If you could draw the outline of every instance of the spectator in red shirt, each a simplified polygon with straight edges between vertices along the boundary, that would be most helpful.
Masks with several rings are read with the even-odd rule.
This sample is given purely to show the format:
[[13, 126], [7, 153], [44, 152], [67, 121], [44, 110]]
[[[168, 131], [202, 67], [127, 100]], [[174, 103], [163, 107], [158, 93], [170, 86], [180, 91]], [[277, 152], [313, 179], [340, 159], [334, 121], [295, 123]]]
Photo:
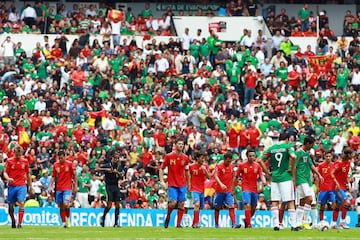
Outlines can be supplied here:
[[165, 98], [162, 95], [162, 94], [161, 90], [158, 90], [156, 95], [153, 97], [152, 101], [152, 105], [156, 107], [157, 110], [161, 110], [165, 102]]
[[80, 66], [78, 66], [75, 71], [72, 72], [70, 77], [73, 82], [73, 85], [75, 89], [75, 92], [81, 96], [83, 95], [83, 83], [87, 81], [87, 79], [85, 75], [84, 70], [83, 72]]
[[258, 78], [259, 77], [257, 73], [249, 68], [249, 70], [245, 75], [245, 91], [244, 106], [246, 106], [254, 97], [255, 92], [256, 82]]

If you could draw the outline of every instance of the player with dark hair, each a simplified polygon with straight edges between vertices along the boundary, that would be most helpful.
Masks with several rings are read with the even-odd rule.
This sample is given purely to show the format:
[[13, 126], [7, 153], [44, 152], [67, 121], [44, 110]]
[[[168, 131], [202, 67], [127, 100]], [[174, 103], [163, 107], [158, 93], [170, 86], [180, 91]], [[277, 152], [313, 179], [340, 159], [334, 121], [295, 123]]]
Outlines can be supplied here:
[[[11, 218], [12, 223], [11, 228], [22, 228], [22, 221], [24, 214], [24, 203], [26, 199], [27, 187], [28, 185], [29, 189], [29, 193], [33, 193], [32, 183], [30, 173], [28, 160], [22, 156], [22, 149], [20, 146], [16, 146], [14, 150], [15, 156], [8, 159], [5, 164], [4, 175], [5, 180], [8, 182], [8, 194], [9, 214]], [[19, 208], [18, 215], [18, 222], [17, 227], [14, 213], [14, 204], [18, 204]]]
[[307, 221], [309, 214], [311, 210], [311, 205], [315, 196], [314, 191], [312, 187], [312, 182], [311, 171], [319, 177], [320, 182], [323, 182], [324, 180], [320, 173], [319, 173], [314, 165], [309, 152], [312, 148], [314, 144], [315, 140], [313, 137], [306, 136], [304, 140], [303, 146], [296, 151], [296, 187], [297, 199], [299, 200], [299, 204], [296, 210], [296, 214], [297, 228], [311, 229], [310, 225]]
[[334, 208], [335, 200], [335, 193], [334, 195], [335, 186], [334, 181], [331, 175], [331, 171], [332, 172], [334, 168], [334, 163], [332, 162], [333, 158], [333, 154], [332, 151], [327, 151], [325, 155], [325, 161], [318, 165], [317, 169], [324, 179], [324, 181], [323, 182], [319, 182], [319, 189], [318, 202], [320, 205], [320, 212], [319, 210], [320, 221], [324, 221], [324, 211], [327, 204], [330, 203], [332, 204], [332, 208]]
[[[289, 134], [282, 132], [279, 137], [280, 143], [271, 146], [265, 150], [259, 162], [264, 172], [271, 177], [271, 212], [275, 231], [280, 231], [279, 212], [279, 208], [280, 202], [288, 206], [289, 220], [292, 231], [299, 231], [296, 227], [295, 202], [294, 186], [296, 165], [295, 164], [296, 157], [292, 145], [288, 143], [289, 139]], [[265, 165], [264, 161], [269, 161], [269, 168]]]
[[233, 192], [235, 184], [235, 176], [234, 167], [232, 163], [232, 159], [233, 155], [230, 151], [224, 154], [224, 160], [215, 166], [215, 170], [214, 177], [216, 182], [215, 189], [214, 207], [215, 209], [214, 215], [215, 221], [215, 228], [219, 228], [219, 218], [220, 210], [224, 206], [228, 208], [231, 221], [233, 228], [240, 228], [242, 225], [236, 225], [236, 222], [234, 208], [234, 199]]
[[119, 181], [122, 181], [124, 176], [123, 172], [123, 168], [120, 161], [120, 154], [116, 151], [111, 158], [111, 161], [106, 162], [102, 163], [100, 170], [104, 171], [105, 177], [105, 182], [107, 197], [107, 204], [104, 210], [101, 220], [100, 224], [103, 228], [105, 225], [105, 221], [107, 213], [109, 212], [111, 208], [113, 203], [115, 203], [115, 222], [113, 227], [119, 227], [118, 220], [120, 209], [121, 195], [119, 187]]
[[242, 163], [238, 165], [238, 168], [236, 174], [236, 178], [242, 176], [242, 191], [244, 207], [245, 215], [245, 228], [251, 228], [251, 219], [254, 215], [256, 210], [258, 199], [258, 192], [257, 183], [259, 178], [261, 179], [263, 184], [266, 184], [266, 180], [264, 176], [263, 177], [263, 172], [261, 167], [256, 161], [256, 155], [254, 150], [251, 149], [246, 152], [247, 158], [247, 162]]
[[164, 169], [168, 167], [168, 190], [169, 202], [167, 211], [167, 215], [165, 220], [164, 227], [167, 229], [170, 221], [171, 214], [176, 205], [178, 206], [178, 213], [176, 227], [180, 228], [182, 219], [184, 212], [184, 205], [186, 198], [187, 185], [189, 182], [189, 170], [188, 172], [189, 157], [183, 153], [184, 144], [184, 140], [181, 138], [177, 138], [175, 142], [175, 151], [172, 152], [165, 155], [164, 160], [161, 167], [159, 171], [159, 176], [162, 187], [166, 190], [166, 185], [164, 181]]
[[188, 185], [190, 189], [189, 189], [191, 193], [194, 206], [194, 214], [192, 226], [194, 228], [200, 228], [200, 209], [204, 207], [204, 193], [205, 183], [206, 179], [210, 178], [211, 174], [210, 176], [208, 165], [204, 163], [206, 156], [206, 152], [198, 152], [195, 156], [195, 162], [189, 166], [190, 182]]
[[[70, 227], [70, 202], [72, 195], [72, 190], [77, 193], [78, 187], [77, 183], [78, 183], [76, 171], [73, 166], [72, 162], [66, 160], [65, 151], [61, 149], [58, 153], [58, 160], [53, 166], [52, 176], [50, 182], [48, 190], [51, 194], [55, 181], [56, 183], [56, 191], [55, 195], [56, 201], [60, 209], [60, 215], [64, 228]], [[74, 188], [72, 187], [74, 182]]]
[[341, 216], [340, 227], [342, 229], [349, 229], [345, 221], [348, 209], [351, 205], [350, 201], [345, 193], [348, 183], [348, 174], [350, 170], [350, 164], [351, 160], [354, 156], [354, 152], [351, 148], [347, 147], [343, 150], [342, 156], [335, 162], [333, 171], [331, 172], [331, 176], [335, 184], [335, 188], [334, 192], [335, 196], [335, 202], [333, 212], [333, 219], [331, 224], [331, 228], [337, 228], [337, 221], [339, 213], [341, 206], [341, 212], [342, 212]]

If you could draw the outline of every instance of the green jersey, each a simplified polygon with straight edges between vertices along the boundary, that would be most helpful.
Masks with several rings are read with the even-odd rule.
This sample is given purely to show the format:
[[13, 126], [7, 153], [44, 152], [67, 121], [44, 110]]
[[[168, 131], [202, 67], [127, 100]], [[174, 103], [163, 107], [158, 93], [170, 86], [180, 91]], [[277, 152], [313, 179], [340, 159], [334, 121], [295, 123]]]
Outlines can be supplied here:
[[295, 154], [296, 154], [296, 186], [301, 185], [299, 184], [308, 183], [310, 187], [311, 185], [312, 187], [311, 174], [311, 165], [313, 165], [310, 154], [309, 152], [305, 152], [302, 148], [298, 150], [297, 150]]
[[272, 181], [275, 182], [283, 182], [287, 181], [292, 180], [292, 177], [290, 169], [290, 156], [294, 154], [293, 147], [289, 144], [283, 143], [279, 143], [281, 144], [277, 144], [273, 145], [266, 150], [264, 152], [262, 158], [263, 162], [270, 158], [269, 166], [271, 170], [272, 174]]
[[80, 176], [78, 179], [78, 185], [79, 189], [78, 192], [83, 193], [87, 193], [88, 191], [88, 187], [84, 185], [86, 184], [90, 184], [90, 179], [88, 177], [84, 176], [85, 177]]

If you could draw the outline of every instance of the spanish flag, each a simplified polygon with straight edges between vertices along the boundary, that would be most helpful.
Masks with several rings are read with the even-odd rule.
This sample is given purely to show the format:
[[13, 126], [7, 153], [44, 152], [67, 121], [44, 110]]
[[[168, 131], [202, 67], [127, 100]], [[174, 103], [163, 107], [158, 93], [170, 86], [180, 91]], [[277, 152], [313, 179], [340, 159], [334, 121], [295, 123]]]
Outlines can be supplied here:
[[122, 10], [118, 10], [112, 9], [113, 10], [109, 10], [107, 18], [111, 21], [117, 23], [122, 21], [124, 14]]
[[118, 126], [119, 126], [123, 127], [128, 125], [130, 122], [130, 120], [123, 118], [121, 118], [121, 117], [117, 119], [117, 122]]
[[240, 132], [242, 128], [242, 126], [241, 122], [237, 122], [236, 124], [231, 124], [230, 129], [228, 130], [233, 129], [236, 133], [240, 133]]
[[101, 117], [101, 124], [105, 119], [107, 114], [106, 110], [103, 110], [95, 112], [90, 112], [89, 115], [88, 125], [91, 127], [95, 127], [96, 118], [99, 117]]

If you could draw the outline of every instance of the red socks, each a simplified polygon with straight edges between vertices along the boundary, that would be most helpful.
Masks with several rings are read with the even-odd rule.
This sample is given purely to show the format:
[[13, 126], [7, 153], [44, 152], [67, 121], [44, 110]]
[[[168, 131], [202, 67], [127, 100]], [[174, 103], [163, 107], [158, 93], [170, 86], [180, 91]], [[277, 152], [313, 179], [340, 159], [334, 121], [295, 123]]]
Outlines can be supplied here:
[[177, 226], [181, 226], [181, 223], [184, 212], [184, 209], [178, 209], [177, 224]]
[[320, 221], [323, 221], [324, 217], [324, 210], [321, 210], [320, 208], [319, 215]]
[[66, 221], [66, 211], [61, 209], [60, 210], [60, 216], [63, 223], [67, 222]]
[[200, 211], [198, 210], [194, 210], [194, 216], [192, 226], [194, 226], [198, 224], [199, 223]]
[[70, 208], [68, 208], [64, 211], [66, 211], [66, 217], [69, 218], [70, 216]]
[[347, 208], [343, 206], [342, 209], [341, 218], [342, 220], [346, 218], [347, 213], [348, 209]]
[[284, 211], [286, 210], [279, 208], [279, 223], [283, 223]]
[[18, 216], [18, 224], [21, 225], [22, 223], [23, 218], [24, 214], [24, 209], [19, 209]]
[[235, 219], [235, 215], [234, 208], [229, 208], [229, 214], [232, 224], [232, 226], [235, 226], [236, 222]]
[[252, 215], [251, 210], [245, 210], [245, 220], [246, 226], [250, 226], [251, 224], [251, 219]]
[[335, 209], [337, 210], [333, 210], [333, 221], [336, 222], [337, 222], [338, 217], [339, 213], [339, 210]]
[[215, 225], [218, 226], [219, 224], [219, 210], [217, 209], [215, 209], [214, 214]]
[[169, 206], [168, 206], [166, 219], [169, 220], [171, 216], [171, 214], [173, 210], [173, 208], [172, 208]]

